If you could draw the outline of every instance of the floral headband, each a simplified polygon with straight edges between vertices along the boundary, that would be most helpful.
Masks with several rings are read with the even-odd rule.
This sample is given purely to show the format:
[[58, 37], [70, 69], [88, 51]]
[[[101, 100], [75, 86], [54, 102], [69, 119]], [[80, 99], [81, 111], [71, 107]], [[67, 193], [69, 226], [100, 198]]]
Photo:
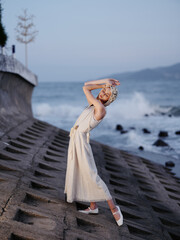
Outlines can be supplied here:
[[107, 102], [103, 104], [105, 105], [103, 106], [108, 106], [109, 105], [117, 98], [118, 92], [117, 88], [114, 86], [109, 86], [111, 91], [111, 95]]

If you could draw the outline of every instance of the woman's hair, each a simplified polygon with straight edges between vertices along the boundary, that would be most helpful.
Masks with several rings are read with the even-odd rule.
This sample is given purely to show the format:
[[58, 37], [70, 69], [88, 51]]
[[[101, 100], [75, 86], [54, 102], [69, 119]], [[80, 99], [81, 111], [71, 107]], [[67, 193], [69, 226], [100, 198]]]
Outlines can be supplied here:
[[118, 92], [117, 88], [114, 86], [110, 86], [111, 94], [109, 98], [104, 104], [104, 106], [108, 106], [109, 105], [117, 98]]
[[[109, 105], [117, 98], [118, 92], [117, 88], [114, 86], [110, 86], [111, 94], [108, 100], [107, 101], [103, 101], [101, 98], [101, 102], [102, 102], [104, 106], [108, 106]], [[98, 96], [97, 95], [96, 99], [99, 99], [99, 93]], [[91, 105], [93, 105], [92, 103]]]

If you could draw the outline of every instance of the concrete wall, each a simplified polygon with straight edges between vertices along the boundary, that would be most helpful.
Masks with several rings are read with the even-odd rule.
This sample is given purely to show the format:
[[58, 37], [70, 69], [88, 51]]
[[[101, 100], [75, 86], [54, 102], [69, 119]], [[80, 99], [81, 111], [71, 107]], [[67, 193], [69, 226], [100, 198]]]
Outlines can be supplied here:
[[0, 72], [0, 113], [3, 114], [7, 115], [12, 114], [17, 114], [19, 113], [27, 115], [32, 116], [31, 101], [32, 93], [34, 86], [30, 83], [26, 81], [21, 77], [16, 74], [10, 73]]
[[35, 75], [26, 68], [20, 62], [13, 58], [0, 54], [0, 137], [9, 129], [21, 122], [30, 117], [33, 117], [32, 111], [31, 100], [33, 89], [37, 84], [37, 76]]

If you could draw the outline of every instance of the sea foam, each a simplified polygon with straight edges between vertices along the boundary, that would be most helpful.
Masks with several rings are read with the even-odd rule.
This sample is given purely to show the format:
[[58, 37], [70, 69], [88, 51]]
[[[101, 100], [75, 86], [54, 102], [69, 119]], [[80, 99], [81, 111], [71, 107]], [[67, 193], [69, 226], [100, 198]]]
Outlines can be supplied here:
[[161, 111], [163, 111], [166, 109], [163, 109], [159, 106], [154, 104], [154, 105], [149, 102], [141, 92], [135, 92], [131, 94], [133, 95], [124, 96], [123, 98], [119, 97], [116, 102], [112, 103], [111, 109], [110, 107], [109, 110], [109, 116], [112, 116], [117, 117], [123, 119], [138, 119], [144, 117], [145, 114], [155, 114]]

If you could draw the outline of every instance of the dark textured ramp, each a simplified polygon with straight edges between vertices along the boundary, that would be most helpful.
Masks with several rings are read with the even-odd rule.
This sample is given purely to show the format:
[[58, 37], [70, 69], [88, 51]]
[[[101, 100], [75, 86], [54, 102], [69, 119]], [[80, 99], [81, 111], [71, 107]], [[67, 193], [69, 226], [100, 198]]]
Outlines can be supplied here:
[[161, 165], [153, 163], [142, 158], [131, 155], [125, 152], [91, 140], [90, 141], [96, 162], [99, 174], [107, 185], [115, 201], [121, 208], [124, 218], [124, 224], [120, 227], [117, 226], [112, 214], [110, 211], [106, 202], [97, 202], [100, 210], [99, 215], [86, 215], [77, 211], [78, 209], [86, 207], [87, 203], [79, 202], [69, 203], [65, 202], [64, 186], [68, 145], [70, 133], [34, 118], [30, 118], [18, 123], [17, 127], [14, 127], [4, 134], [0, 140], [0, 239], [21, 240], [47, 240], [45, 239], [58, 240], [62, 239], [71, 240], [104, 239], [143, 240], [147, 239], [158, 240], [164, 239], [171, 240], [176, 240], [180, 239], [180, 180], [176, 177], [167, 169]]

